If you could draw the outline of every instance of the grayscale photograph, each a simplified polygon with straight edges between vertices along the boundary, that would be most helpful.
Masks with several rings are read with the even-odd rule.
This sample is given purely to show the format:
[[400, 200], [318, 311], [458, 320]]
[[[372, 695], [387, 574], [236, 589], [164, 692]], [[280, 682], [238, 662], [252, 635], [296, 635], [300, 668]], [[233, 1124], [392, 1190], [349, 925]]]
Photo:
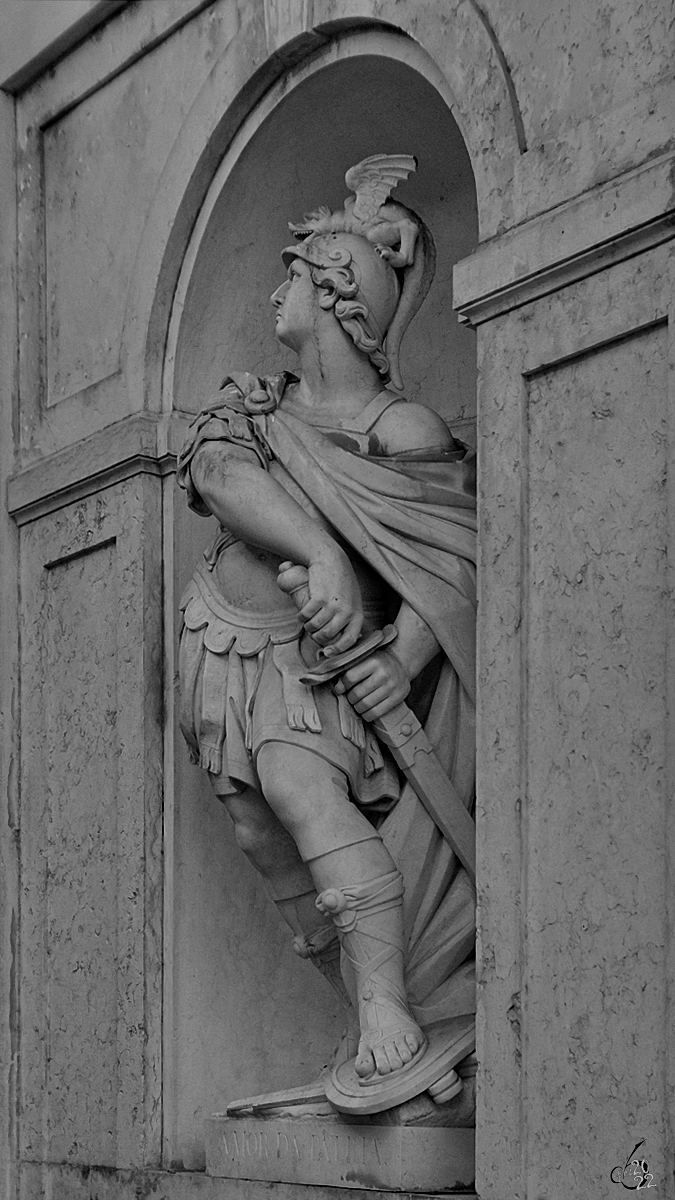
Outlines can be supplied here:
[[675, 339], [675, 5], [667, 0], [0, 0], [0, 1200], [619, 1200], [625, 1189], [675, 1200], [675, 467]]

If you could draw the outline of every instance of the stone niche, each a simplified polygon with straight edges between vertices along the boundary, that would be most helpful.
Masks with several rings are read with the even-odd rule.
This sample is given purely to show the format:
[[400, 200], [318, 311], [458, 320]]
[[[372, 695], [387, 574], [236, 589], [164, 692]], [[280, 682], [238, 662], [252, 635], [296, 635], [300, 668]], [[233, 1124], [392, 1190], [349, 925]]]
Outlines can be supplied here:
[[[248, 140], [223, 184], [198, 243], [190, 248], [192, 265], [175, 342], [173, 405], [184, 413], [196, 412], [231, 370], [267, 371], [292, 366], [291, 355], [275, 343], [269, 297], [285, 276], [279, 251], [292, 240], [286, 223], [322, 203], [340, 207], [347, 193], [343, 172], [369, 154], [402, 151], [416, 154], [419, 171], [396, 194], [420, 214], [434, 233], [439, 255], [435, 283], [403, 346], [402, 367], [409, 397], [423, 399], [442, 413], [460, 437], [472, 442], [475, 418], [475, 344], [473, 332], [459, 325], [452, 309], [452, 269], [477, 243], [476, 199], [472, 170], [462, 136], [445, 101], [423, 76], [406, 64], [369, 53], [304, 72]], [[173, 945], [168, 956], [170, 1007], [165, 1042], [170, 1058], [166, 1073], [165, 1108], [171, 1163], [189, 1170], [204, 1167], [204, 1121], [234, 1099], [309, 1081], [327, 1058], [343, 1027], [337, 1001], [320, 974], [293, 954], [290, 937], [255, 874], [234, 843], [229, 821], [198, 768], [191, 766], [177, 732], [174, 787], [172, 902]], [[176, 597], [188, 581], [201, 548], [212, 538], [215, 525], [189, 512], [182, 493], [175, 500]]]
[[475, 419], [475, 334], [459, 324], [452, 308], [452, 269], [455, 262], [471, 253], [478, 240], [474, 178], [463, 138], [445, 102], [432, 85], [408, 65], [383, 57], [361, 54], [320, 70], [292, 89], [245, 146], [214, 207], [191, 274], [177, 346], [173, 401], [177, 408], [195, 412], [229, 369], [265, 370], [292, 366], [292, 354], [275, 341], [268, 298], [285, 276], [279, 251], [293, 240], [287, 225], [321, 203], [340, 208], [348, 192], [343, 181], [346, 168], [372, 153], [402, 151], [417, 155], [418, 172], [396, 190], [396, 197], [421, 214], [435, 237], [438, 257], [435, 283], [404, 340], [401, 363], [408, 398], [425, 400], [453, 422]]

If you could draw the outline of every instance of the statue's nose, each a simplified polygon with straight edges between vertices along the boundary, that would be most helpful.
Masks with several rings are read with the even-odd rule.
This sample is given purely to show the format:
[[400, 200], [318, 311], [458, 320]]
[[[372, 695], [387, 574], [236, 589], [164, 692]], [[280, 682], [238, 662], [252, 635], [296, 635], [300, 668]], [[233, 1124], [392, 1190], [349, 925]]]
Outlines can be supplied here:
[[285, 281], [275, 290], [270, 299], [272, 304], [278, 307], [283, 301], [286, 292], [288, 288], [288, 281]]

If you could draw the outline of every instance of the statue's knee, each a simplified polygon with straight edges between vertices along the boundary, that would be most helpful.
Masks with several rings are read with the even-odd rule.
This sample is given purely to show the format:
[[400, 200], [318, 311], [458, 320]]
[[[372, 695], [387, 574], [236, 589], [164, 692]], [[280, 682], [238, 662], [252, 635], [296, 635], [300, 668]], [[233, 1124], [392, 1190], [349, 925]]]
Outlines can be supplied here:
[[291, 785], [287, 779], [271, 776], [264, 783], [264, 795], [276, 814], [292, 812], [295, 806], [294, 802], [298, 794], [297, 788]]
[[256, 822], [241, 820], [235, 821], [234, 833], [236, 844], [244, 853], [253, 858], [259, 857], [269, 851], [270, 838], [269, 833]]
[[257, 769], [264, 795], [268, 803], [272, 802], [275, 810], [278, 804], [284, 809], [293, 804], [293, 799], [298, 793], [300, 781], [297, 776], [297, 763], [293, 764], [292, 759], [288, 752], [288, 747], [274, 743], [267, 743], [261, 749], [256, 762]]
[[333, 808], [337, 801], [348, 801], [348, 782], [344, 773], [317, 754], [305, 751], [299, 747], [273, 743], [269, 743], [262, 747], [256, 764], [263, 791], [266, 799], [286, 828], [294, 835], [297, 828], [303, 826], [308, 818], [319, 818], [325, 807]]
[[272, 810], [287, 833], [294, 838], [307, 820], [308, 809], [312, 807], [313, 790], [312, 785], [313, 781], [300, 781], [296, 778], [289, 778], [272, 771], [263, 779], [264, 795]]

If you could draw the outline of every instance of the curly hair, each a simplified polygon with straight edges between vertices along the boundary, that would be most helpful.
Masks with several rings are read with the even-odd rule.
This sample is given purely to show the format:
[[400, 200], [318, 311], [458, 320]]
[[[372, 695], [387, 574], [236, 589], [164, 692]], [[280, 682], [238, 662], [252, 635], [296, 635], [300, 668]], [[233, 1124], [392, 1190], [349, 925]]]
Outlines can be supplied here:
[[331, 254], [337, 261], [333, 264], [316, 265], [309, 262], [311, 278], [315, 286], [334, 293], [333, 307], [335, 316], [358, 350], [367, 356], [385, 382], [389, 382], [390, 374], [389, 362], [384, 349], [384, 339], [370, 310], [364, 302], [356, 299], [359, 288], [354, 272], [350, 266], [351, 256], [346, 250], [339, 255]]

